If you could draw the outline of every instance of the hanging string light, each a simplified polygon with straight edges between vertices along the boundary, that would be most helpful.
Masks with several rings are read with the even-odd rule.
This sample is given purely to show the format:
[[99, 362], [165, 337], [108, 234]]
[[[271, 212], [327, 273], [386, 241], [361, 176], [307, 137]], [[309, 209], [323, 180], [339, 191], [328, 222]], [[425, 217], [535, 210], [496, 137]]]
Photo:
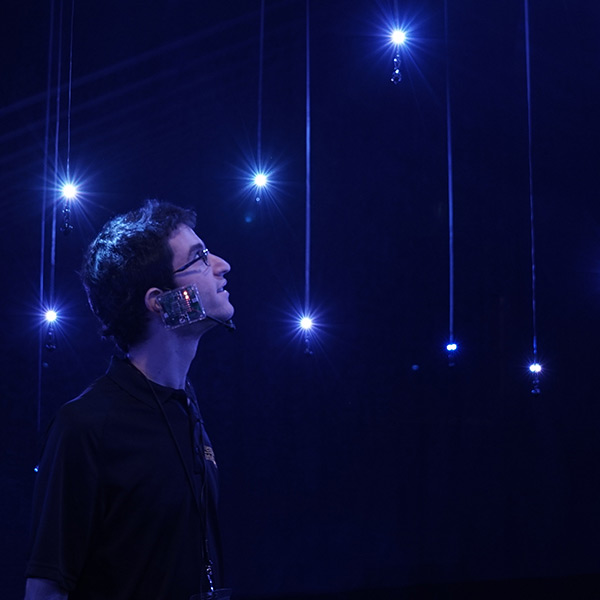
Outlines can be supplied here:
[[401, 29], [394, 29], [391, 34], [391, 43], [395, 46], [396, 50], [393, 60], [393, 66], [391, 78], [391, 82], [396, 85], [402, 81], [401, 64], [401, 58], [400, 54], [401, 48], [405, 43], [407, 38], [406, 32]]
[[257, 161], [256, 165], [257, 169], [254, 175], [253, 180], [256, 190], [256, 203], [261, 201], [261, 193], [269, 181], [264, 171], [262, 155], [262, 128], [263, 96], [263, 75], [264, 53], [264, 28], [265, 6], [265, 0], [261, 0], [260, 9], [260, 24], [259, 47], [259, 64], [257, 114]]
[[[77, 197], [78, 192], [76, 184], [71, 180], [70, 165], [73, 50], [74, 0], [71, 3], [70, 26], [67, 120], [67, 151], [65, 176], [62, 182], [59, 174], [60, 150], [63, 28], [64, 12], [64, 1], [60, 1], [58, 18], [55, 23], [56, 1], [52, 0], [50, 14], [47, 90], [44, 145], [44, 171], [43, 175], [44, 187], [42, 194], [39, 295], [39, 301], [43, 317], [41, 320], [39, 342], [37, 404], [37, 431], [41, 429], [41, 413], [43, 368], [47, 365], [44, 359], [44, 351], [51, 352], [57, 348], [57, 338], [58, 314], [55, 308], [56, 304], [55, 291], [58, 206], [62, 200], [62, 223], [60, 230], [67, 235], [73, 228], [71, 221], [71, 204]], [[50, 247], [48, 292], [46, 288], [46, 236], [47, 224], [48, 176], [52, 88], [52, 80], [54, 63], [55, 32], [57, 28], [56, 82], [53, 175], [54, 180], [50, 232]]]
[[45, 344], [45, 348], [49, 351], [54, 351], [56, 348], [56, 323], [58, 316], [55, 310], [50, 309], [45, 312], [45, 320], [48, 325], [46, 339]]
[[[52, 0], [50, 8], [50, 25], [48, 49], [48, 63], [45, 121], [44, 143], [43, 184], [41, 214], [41, 228], [39, 291], [39, 300], [40, 306], [44, 306], [46, 301], [45, 293], [46, 245], [46, 219], [48, 188], [48, 162], [49, 152], [50, 118], [52, 71], [54, 42], [54, 22], [55, 2]], [[38, 376], [36, 418], [36, 428], [39, 433], [41, 426], [41, 407], [42, 385], [43, 351], [45, 346], [44, 339], [47, 334], [47, 325], [43, 320], [39, 330], [38, 353]]]
[[535, 241], [534, 204], [533, 181], [532, 138], [531, 84], [530, 43], [529, 10], [528, 0], [524, 0], [525, 42], [526, 72], [527, 106], [528, 144], [528, 164], [529, 186], [530, 231], [531, 256], [532, 320], [532, 359], [529, 369], [532, 379], [532, 394], [540, 394], [540, 377], [542, 370], [542, 366], [539, 362], [538, 357], [537, 330], [536, 297], [536, 264]]
[[[61, 118], [60, 120], [61, 92], [62, 68], [62, 36], [63, 14], [63, 2], [61, 0], [58, 23], [58, 42], [57, 65], [56, 102], [56, 116], [54, 140], [54, 172], [55, 184], [54, 188], [55, 194], [61, 189], [63, 184], [59, 183], [59, 160], [60, 154], [59, 147]], [[57, 209], [60, 196], [54, 198], [52, 205], [51, 243], [50, 250], [50, 271], [49, 296], [50, 306], [54, 306], [55, 300], [56, 247], [57, 241], [56, 235], [57, 231]]]
[[456, 354], [458, 350], [458, 345], [455, 339], [454, 322], [455, 285], [454, 276], [454, 207], [453, 184], [452, 136], [451, 117], [450, 86], [449, 52], [448, 33], [448, 1], [444, 0], [444, 21], [446, 56], [446, 122], [447, 144], [447, 167], [448, 189], [448, 239], [449, 261], [449, 324], [448, 341], [446, 347], [449, 366], [454, 366]]
[[310, 273], [311, 251], [311, 174], [310, 170], [311, 152], [311, 107], [310, 84], [310, 0], [306, 0], [306, 114], [306, 141], [305, 146], [306, 150], [305, 203], [305, 280], [304, 313], [300, 321], [300, 325], [304, 334], [304, 352], [308, 355], [312, 355], [311, 338], [313, 323], [311, 316], [310, 299]]
[[66, 179], [61, 190], [63, 201], [62, 215], [63, 221], [61, 228], [61, 232], [67, 235], [73, 230], [73, 226], [70, 221], [71, 215], [71, 204], [76, 199], [78, 191], [76, 185], [71, 181], [70, 164], [71, 140], [71, 118], [72, 96], [73, 47], [74, 6], [74, 0], [72, 0], [71, 9], [69, 48], [69, 68], [68, 81], [67, 114], [67, 137], [66, 170]]

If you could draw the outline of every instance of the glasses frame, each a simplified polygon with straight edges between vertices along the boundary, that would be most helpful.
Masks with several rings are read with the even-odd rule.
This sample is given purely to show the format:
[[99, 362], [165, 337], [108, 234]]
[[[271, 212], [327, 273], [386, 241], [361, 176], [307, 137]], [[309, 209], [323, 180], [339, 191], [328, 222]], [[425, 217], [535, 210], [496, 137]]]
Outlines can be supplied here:
[[202, 260], [206, 266], [209, 266], [208, 255], [209, 257], [209, 251], [206, 247], [202, 250], [197, 251], [201, 254], [190, 261], [181, 267], [172, 272], [176, 274], [184, 271], [197, 262]]

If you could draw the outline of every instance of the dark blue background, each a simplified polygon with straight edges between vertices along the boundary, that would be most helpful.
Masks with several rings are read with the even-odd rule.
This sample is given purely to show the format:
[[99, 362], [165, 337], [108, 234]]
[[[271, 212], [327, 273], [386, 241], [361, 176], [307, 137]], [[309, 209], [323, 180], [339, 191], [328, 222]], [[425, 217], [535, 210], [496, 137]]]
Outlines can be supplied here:
[[[239, 331], [207, 334], [192, 370], [221, 471], [223, 521], [229, 579], [241, 598], [305, 596], [424, 597], [600, 597], [599, 408], [597, 391], [599, 172], [600, 7], [590, 0], [530, 2], [538, 343], [544, 370], [539, 397], [530, 393], [532, 318], [524, 11], [522, 1], [449, 0], [449, 53], [444, 42], [443, 1], [313, 0], [311, 4], [312, 195], [311, 298], [319, 325], [308, 357], [294, 323], [304, 297], [305, 141], [305, 1], [265, 0], [262, 155], [273, 170], [274, 188], [258, 205], [244, 178], [257, 150], [260, 2], [164, 0], [149, 3], [108, 1], [75, 4], [70, 171], [80, 177], [85, 194], [73, 211], [74, 233], [57, 238], [56, 296], [63, 309], [56, 352], [43, 352], [41, 424], [105, 369], [112, 348], [99, 340], [76, 274], [83, 249], [106, 219], [154, 197], [197, 208], [199, 233], [211, 249], [232, 263], [229, 286]], [[3, 84], [0, 89], [0, 188], [2, 195], [3, 366], [1, 436], [2, 596], [22, 595], [33, 469], [36, 462], [42, 190], [53, 186], [59, 2], [55, 6], [48, 182], [43, 179], [50, 2], [20, 3], [4, 9], [0, 27]], [[443, 349], [448, 335], [448, 197], [445, 93], [447, 60], [450, 66], [455, 208], [456, 293], [455, 328], [460, 348], [455, 367], [449, 369]], [[393, 51], [385, 36], [395, 18], [411, 21], [412, 41], [404, 56], [402, 84], [390, 84]], [[67, 82], [70, 2], [64, 2], [62, 81]], [[66, 86], [62, 93], [59, 147], [62, 170], [66, 159]], [[50, 264], [48, 219], [45, 264]]]

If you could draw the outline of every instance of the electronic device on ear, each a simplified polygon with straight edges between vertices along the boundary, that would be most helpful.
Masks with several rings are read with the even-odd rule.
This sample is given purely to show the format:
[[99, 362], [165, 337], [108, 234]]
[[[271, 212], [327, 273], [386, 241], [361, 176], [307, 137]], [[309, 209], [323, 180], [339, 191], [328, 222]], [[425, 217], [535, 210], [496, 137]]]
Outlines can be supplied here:
[[185, 325], [208, 319], [227, 328], [228, 330], [233, 331], [236, 327], [232, 320], [224, 321], [218, 319], [207, 314], [202, 304], [198, 290], [196, 285], [192, 284], [164, 292], [156, 297], [156, 301], [164, 324], [168, 329], [173, 329]]
[[162, 319], [166, 328], [173, 329], [188, 324], [194, 323], [206, 319], [207, 316], [201, 301], [197, 287], [194, 285], [188, 285], [164, 292], [156, 297]]

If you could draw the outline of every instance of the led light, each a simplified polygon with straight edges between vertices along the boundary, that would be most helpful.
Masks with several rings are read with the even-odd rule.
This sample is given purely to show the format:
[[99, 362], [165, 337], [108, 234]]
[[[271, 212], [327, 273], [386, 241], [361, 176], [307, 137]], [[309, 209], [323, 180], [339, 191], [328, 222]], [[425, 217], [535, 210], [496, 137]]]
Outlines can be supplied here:
[[72, 200], [76, 198], [78, 193], [78, 189], [73, 183], [67, 182], [62, 186], [61, 193], [64, 198], [68, 200]]
[[48, 323], [54, 323], [57, 319], [58, 316], [55, 310], [47, 310], [44, 315], [45, 319]]
[[267, 183], [268, 181], [267, 176], [263, 173], [257, 173], [254, 178], [254, 182], [256, 186], [260, 187], [264, 187]]
[[313, 325], [313, 322], [311, 318], [307, 316], [300, 318], [300, 326], [303, 330], [307, 331], [311, 329]]
[[453, 352], [457, 350], [457, 344], [455, 343], [448, 343], [446, 347], [447, 351], [449, 352]]
[[403, 30], [397, 29], [396, 29], [392, 31], [391, 38], [392, 43], [396, 45], [403, 45], [406, 41], [406, 34]]
[[539, 373], [542, 371], [542, 367], [541, 364], [537, 363], [532, 363], [529, 367], [530, 372], [535, 373]]

